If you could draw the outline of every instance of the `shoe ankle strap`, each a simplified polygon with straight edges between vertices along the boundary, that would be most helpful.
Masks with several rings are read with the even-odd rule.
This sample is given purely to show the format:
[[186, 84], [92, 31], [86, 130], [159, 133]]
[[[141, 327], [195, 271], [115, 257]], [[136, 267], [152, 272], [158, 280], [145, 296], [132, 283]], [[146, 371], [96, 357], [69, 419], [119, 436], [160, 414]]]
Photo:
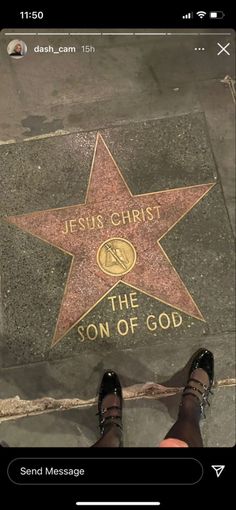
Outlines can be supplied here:
[[[195, 398], [198, 402], [200, 406], [201, 414], [205, 419], [205, 415], [204, 408], [206, 404], [210, 407], [210, 404], [208, 400], [209, 394], [214, 394], [211, 390], [211, 385], [207, 386], [200, 381], [194, 378], [190, 378], [188, 382], [183, 391], [182, 398], [182, 399], [187, 396], [190, 396]], [[200, 384], [200, 385], [203, 389], [203, 391], [195, 386], [194, 386], [188, 383], [193, 382]], [[198, 393], [198, 394], [194, 393], [194, 391]], [[179, 405], [182, 405], [182, 401], [181, 404]]]
[[184, 397], [185, 393], [186, 395], [185, 390], [193, 390], [198, 392], [201, 396], [205, 394], [205, 392], [200, 390], [200, 389], [194, 386], [187, 384], [189, 385], [185, 386], [183, 394]]
[[115, 409], [120, 411], [122, 410], [120, 406], [113, 405], [115, 406], [111, 406], [106, 408], [102, 408], [99, 414], [98, 412], [97, 414], [100, 415], [98, 414], [102, 415], [106, 413], [106, 412], [111, 410], [115, 410]]
[[112, 425], [116, 426], [117, 427], [122, 431], [123, 430], [122, 425], [122, 420], [121, 416], [109, 416], [105, 418], [103, 418], [100, 422], [100, 428], [102, 435], [104, 432], [105, 426]]
[[188, 384], [192, 381], [197, 383], [201, 385], [204, 389], [206, 391], [208, 391], [210, 389], [210, 385], [206, 386], [208, 385], [202, 383], [202, 382], [195, 378], [192, 378], [192, 377], [188, 380]]

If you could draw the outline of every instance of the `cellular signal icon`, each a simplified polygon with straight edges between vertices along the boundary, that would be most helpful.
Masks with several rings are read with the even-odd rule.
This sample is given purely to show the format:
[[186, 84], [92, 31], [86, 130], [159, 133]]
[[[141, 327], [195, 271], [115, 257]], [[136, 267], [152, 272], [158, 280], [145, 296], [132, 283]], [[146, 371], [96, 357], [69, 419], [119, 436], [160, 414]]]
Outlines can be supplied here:
[[191, 12], [187, 13], [187, 14], [182, 16], [183, 19], [189, 19], [193, 18], [193, 12]]

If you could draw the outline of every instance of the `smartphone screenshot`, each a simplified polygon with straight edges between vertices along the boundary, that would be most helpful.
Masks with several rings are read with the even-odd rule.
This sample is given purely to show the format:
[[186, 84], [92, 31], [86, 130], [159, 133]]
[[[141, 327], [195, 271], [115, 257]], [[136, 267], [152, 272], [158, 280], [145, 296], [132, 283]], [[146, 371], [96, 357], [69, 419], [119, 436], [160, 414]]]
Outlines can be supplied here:
[[1, 24], [0, 138], [0, 485], [10, 507], [16, 504], [29, 508], [45, 506], [46, 497], [59, 508], [130, 507], [191, 508], [190, 502], [211, 505], [213, 492], [218, 502], [226, 490], [233, 503], [232, 475], [235, 446], [235, 99], [235, 34], [231, 11], [223, 7], [219, 10], [192, 10], [179, 9], [169, 14], [165, 9], [148, 22], [106, 23], [100, 18], [90, 23], [81, 16], [44, 9], [30, 10], [17, 9]]

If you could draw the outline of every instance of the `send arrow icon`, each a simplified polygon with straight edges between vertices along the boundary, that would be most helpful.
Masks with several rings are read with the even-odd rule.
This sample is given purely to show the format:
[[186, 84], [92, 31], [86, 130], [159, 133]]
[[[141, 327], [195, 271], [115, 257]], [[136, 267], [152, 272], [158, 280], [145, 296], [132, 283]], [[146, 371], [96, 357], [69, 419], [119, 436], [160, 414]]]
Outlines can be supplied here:
[[225, 465], [212, 465], [211, 467], [215, 470], [217, 478], [219, 478], [219, 477], [223, 471], [225, 467]]

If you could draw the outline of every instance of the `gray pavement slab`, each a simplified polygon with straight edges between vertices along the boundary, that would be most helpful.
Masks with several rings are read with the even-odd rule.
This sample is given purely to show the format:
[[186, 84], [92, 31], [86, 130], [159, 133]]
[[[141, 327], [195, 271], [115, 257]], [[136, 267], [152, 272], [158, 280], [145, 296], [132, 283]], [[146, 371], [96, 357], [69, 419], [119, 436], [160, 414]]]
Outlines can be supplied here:
[[[183, 339], [179, 341], [178, 349], [174, 349], [171, 341], [159, 346], [147, 348], [134, 348], [107, 353], [104, 357], [103, 353], [91, 353], [52, 362], [46, 362], [0, 370], [1, 396], [10, 397], [17, 395], [25, 399], [30, 399], [51, 396], [55, 398], [71, 398], [80, 397], [88, 400], [96, 395], [103, 372], [111, 367], [119, 373], [123, 386], [150, 381], [169, 386], [185, 386], [189, 366], [188, 360], [198, 348], [204, 346], [214, 352], [215, 362], [215, 381], [233, 378], [235, 368], [235, 354], [234, 333], [208, 336], [203, 341], [199, 337], [186, 343]], [[13, 446], [91, 446], [99, 436], [95, 405], [91, 408], [52, 413], [5, 422], [0, 425], [0, 437]], [[126, 401], [124, 411], [125, 446], [157, 446], [177, 418], [179, 395], [156, 400]], [[235, 441], [235, 388], [225, 385], [215, 389], [210, 408], [206, 410], [206, 419], [201, 421], [204, 446], [221, 446], [232, 447]], [[222, 421], [218, 420], [221, 415]]]
[[235, 172], [231, 170], [235, 167], [235, 130], [234, 107], [234, 101], [228, 84], [223, 84], [220, 80], [207, 80], [198, 84], [198, 96], [205, 113], [208, 127], [210, 142], [221, 179], [225, 200], [233, 231], [235, 232]]
[[[11, 37], [6, 37], [2, 32], [1, 37], [3, 70], [1, 84], [4, 92], [1, 106], [2, 120], [0, 127], [0, 139], [6, 141], [13, 138], [17, 140], [58, 130], [83, 129], [93, 129], [106, 123], [118, 123], [127, 118], [126, 107], [131, 118], [137, 118], [137, 115], [148, 118], [148, 113], [157, 115], [172, 106], [168, 104], [168, 95], [172, 102], [178, 104], [187, 84], [192, 92], [191, 103], [186, 95], [185, 112], [193, 110], [195, 104], [201, 109], [194, 91], [194, 83], [201, 83], [205, 80], [220, 80], [226, 75], [234, 76], [233, 40], [228, 36], [216, 37], [192, 35], [190, 39], [181, 35], [169, 37], [115, 37], [51, 36], [27, 37], [28, 54], [20, 61], [11, 60], [5, 50]], [[54, 56], [50, 53], [35, 53], [34, 49], [38, 44], [40, 47], [53, 46], [55, 50], [61, 45], [76, 48], [76, 53], [63, 53]], [[232, 49], [229, 56], [225, 54], [217, 56], [217, 42], [226, 44], [229, 39]], [[81, 53], [81, 48], [86, 42], [96, 48], [95, 52], [88, 55]], [[200, 44], [205, 47], [205, 52], [195, 52], [194, 48]], [[39, 86], [42, 75], [44, 84]], [[6, 102], [6, 89], [8, 96]]]

